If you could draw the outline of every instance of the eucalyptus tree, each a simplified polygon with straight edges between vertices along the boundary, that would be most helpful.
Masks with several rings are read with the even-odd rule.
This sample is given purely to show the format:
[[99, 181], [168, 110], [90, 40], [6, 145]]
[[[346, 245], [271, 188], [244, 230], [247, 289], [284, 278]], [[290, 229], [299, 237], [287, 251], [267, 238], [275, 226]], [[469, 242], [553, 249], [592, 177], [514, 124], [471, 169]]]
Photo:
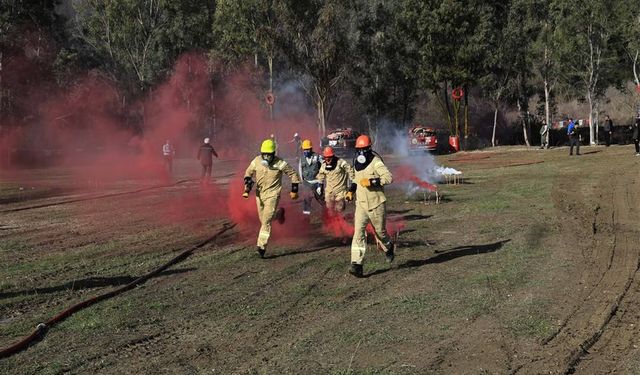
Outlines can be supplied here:
[[8, 124], [8, 119], [13, 116], [25, 118], [28, 113], [33, 114], [32, 101], [26, 99], [35, 91], [45, 90], [49, 86], [55, 86], [52, 71], [52, 65], [60, 48], [66, 42], [64, 32], [64, 17], [54, 12], [60, 1], [56, 0], [29, 1], [15, 0], [0, 0], [0, 133], [2, 133]]
[[361, 101], [366, 109], [369, 119], [373, 118], [373, 124], [385, 118], [396, 124], [406, 125], [413, 116], [412, 109], [415, 102], [417, 88], [416, 71], [419, 56], [411, 34], [413, 25], [404, 24], [398, 14], [398, 3], [379, 0], [359, 0], [354, 3], [354, 18], [352, 34], [353, 52], [353, 62], [348, 73], [348, 81], [354, 97]]
[[326, 125], [344, 82], [349, 66], [352, 62], [349, 38], [350, 22], [352, 18], [351, 3], [338, 0], [319, 1], [315, 0], [276, 0], [274, 5], [276, 12], [278, 25], [277, 32], [277, 44], [281, 52], [286, 58], [292, 69], [299, 74], [301, 85], [307, 94], [315, 104], [317, 115], [317, 125], [320, 136], [324, 136], [326, 132]]
[[[631, 70], [636, 89], [636, 94], [640, 96], [640, 10], [636, 0], [620, 0], [616, 14], [619, 21], [620, 33], [622, 43], [622, 47], [629, 66]], [[640, 113], [640, 107], [636, 110]]]
[[273, 1], [249, 0], [243, 1], [221, 0], [217, 2], [213, 28], [215, 43], [213, 53], [222, 59], [227, 67], [232, 68], [246, 62], [249, 55], [253, 57], [255, 67], [259, 67], [259, 56], [265, 56], [271, 77], [273, 73], [273, 62], [277, 52], [276, 47], [276, 37], [277, 21]]
[[497, 122], [499, 111], [508, 96], [518, 73], [517, 69], [512, 60], [512, 55], [518, 51], [523, 42], [522, 37], [514, 28], [509, 13], [513, 1], [504, 1], [501, 5], [496, 7], [494, 22], [494, 29], [489, 40], [491, 53], [487, 56], [483, 62], [486, 73], [478, 81], [480, 87], [491, 103], [494, 112], [491, 143], [495, 147], [496, 145], [496, 136]]
[[[533, 22], [539, 22], [539, 27], [532, 41], [531, 50], [531, 66], [533, 70], [533, 75], [534, 85], [543, 87], [540, 91], [544, 99], [544, 109], [545, 121], [550, 127], [553, 122], [551, 107], [551, 102], [556, 90], [563, 82], [563, 68], [567, 65], [561, 60], [560, 47], [561, 40], [557, 30], [559, 21], [552, 18], [552, 13], [551, 2], [544, 0], [533, 0], [530, 15]], [[549, 144], [549, 131], [546, 134], [546, 143]]]
[[187, 2], [177, 2], [169, 0], [71, 0], [76, 14], [72, 26], [72, 34], [84, 43], [102, 64], [101, 68], [122, 83], [133, 82], [137, 90], [144, 91], [164, 77], [177, 57], [182, 53], [194, 49], [206, 50], [211, 43], [211, 33], [210, 26], [215, 8], [211, 3], [204, 0], [198, 0]]
[[615, 2], [611, 0], [598, 0], [580, 1], [554, 0], [552, 4], [552, 16], [557, 25], [559, 57], [567, 74], [568, 83], [581, 92], [589, 107], [590, 144], [595, 144], [597, 140], [597, 111], [598, 103], [605, 91], [610, 85], [609, 74], [615, 66], [618, 58], [613, 47], [616, 40]]
[[[468, 89], [478, 82], [479, 78], [485, 74], [486, 65], [483, 63], [492, 52], [490, 48], [494, 33], [496, 14], [503, 6], [501, 1], [457, 0], [436, 1], [404, 0], [401, 14], [405, 23], [415, 25], [414, 37], [417, 44], [419, 59], [418, 77], [421, 88], [431, 91], [439, 105], [452, 135], [457, 136], [461, 133], [459, 118], [460, 102], [449, 102], [449, 90], [458, 87]], [[464, 137], [468, 138], [468, 112], [465, 107], [464, 126]]]

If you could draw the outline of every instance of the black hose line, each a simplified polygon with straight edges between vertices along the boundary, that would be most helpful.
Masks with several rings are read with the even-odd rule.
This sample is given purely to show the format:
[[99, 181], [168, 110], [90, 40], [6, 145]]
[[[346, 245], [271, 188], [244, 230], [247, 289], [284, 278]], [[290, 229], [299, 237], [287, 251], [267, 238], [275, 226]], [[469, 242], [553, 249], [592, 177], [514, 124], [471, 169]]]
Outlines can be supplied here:
[[16, 343], [0, 350], [0, 359], [9, 357], [25, 349], [34, 343], [42, 339], [48, 330], [58, 323], [62, 321], [76, 312], [81, 310], [96, 303], [113, 297], [144, 283], [149, 279], [155, 276], [176, 264], [183, 261], [191, 255], [196, 250], [214, 241], [221, 235], [235, 226], [235, 224], [225, 223], [217, 233], [196, 245], [184, 251], [166, 263], [152, 271], [119, 288], [103, 294], [99, 295], [78, 303], [70, 307], [43, 323], [39, 323], [34, 331], [28, 336]]

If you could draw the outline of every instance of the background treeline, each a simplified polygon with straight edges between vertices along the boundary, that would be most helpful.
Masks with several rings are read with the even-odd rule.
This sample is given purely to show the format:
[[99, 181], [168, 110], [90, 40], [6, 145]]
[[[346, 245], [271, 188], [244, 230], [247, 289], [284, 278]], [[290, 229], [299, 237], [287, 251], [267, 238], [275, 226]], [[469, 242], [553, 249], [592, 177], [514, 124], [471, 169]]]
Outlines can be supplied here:
[[[233, 85], [233, 77], [239, 74], [249, 77], [254, 96], [262, 98], [270, 89], [277, 95], [291, 90], [306, 94], [305, 107], [317, 115], [318, 131], [349, 125], [372, 132], [382, 126], [403, 128], [414, 122], [429, 124], [461, 137], [470, 146], [477, 145], [538, 142], [537, 128], [543, 119], [550, 123], [572, 116], [596, 125], [606, 111], [619, 124], [629, 123], [637, 111], [639, 78], [640, 12], [637, 0], [392, 0], [240, 0], [32, 0], [0, 0], [0, 126], [23, 126], [38, 119], [37, 102], [56, 89], [72, 87], [90, 72], [114, 83], [120, 96], [123, 124], [144, 133], [144, 110], [136, 111], [133, 104], [147, 96], [171, 75], [176, 60], [187, 52], [207, 56], [213, 110], [219, 126], [233, 126], [234, 111], [215, 107], [215, 98]], [[452, 101], [451, 92], [460, 87], [466, 93], [461, 101]], [[595, 141], [597, 126], [590, 129], [590, 140]]]

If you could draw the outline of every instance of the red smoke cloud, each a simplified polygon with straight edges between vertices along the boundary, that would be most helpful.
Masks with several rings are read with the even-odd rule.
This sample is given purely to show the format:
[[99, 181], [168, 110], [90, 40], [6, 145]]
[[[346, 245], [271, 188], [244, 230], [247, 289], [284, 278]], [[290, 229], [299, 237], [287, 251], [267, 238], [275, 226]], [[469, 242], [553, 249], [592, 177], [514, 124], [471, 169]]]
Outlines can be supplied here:
[[[323, 226], [322, 228], [324, 233], [333, 237], [338, 238], [352, 237], [354, 233], [353, 225], [349, 223], [345, 217], [340, 213], [336, 213], [325, 209], [323, 210], [322, 219]], [[351, 222], [353, 219], [352, 214], [351, 216]]]
[[[295, 151], [295, 143], [289, 143], [294, 133], [311, 140], [319, 152], [318, 138], [314, 115], [303, 101], [294, 102], [300, 107], [292, 111], [294, 101], [286, 95], [279, 96], [277, 86], [275, 92], [277, 98], [272, 120], [262, 94], [255, 94], [255, 84], [248, 70], [213, 85], [207, 56], [191, 53], [178, 59], [171, 74], [164, 83], [150, 89], [144, 97], [134, 100], [126, 96], [110, 79], [95, 71], [77, 76], [70, 87], [39, 86], [39, 82], [26, 80], [32, 72], [27, 64], [14, 64], [12, 70], [7, 67], [4, 76], [10, 76], [13, 90], [20, 87], [31, 94], [22, 96], [23, 106], [31, 111], [27, 116], [11, 118], [11, 126], [5, 115], [0, 121], [0, 146], [3, 151], [0, 157], [0, 169], [4, 174], [17, 165], [22, 154], [37, 166], [57, 164], [70, 171], [69, 184], [76, 182], [79, 186], [112, 187], [124, 181], [135, 180], [137, 184], [155, 185], [172, 182], [163, 164], [161, 149], [166, 139], [177, 149], [177, 157], [190, 157], [196, 165], [195, 155], [203, 137], [209, 137], [221, 159], [235, 159], [240, 161], [240, 169], [231, 177], [228, 189], [216, 183], [216, 162], [214, 166], [212, 185], [195, 185], [190, 182], [175, 189], [177, 194], [168, 194], [166, 200], [153, 208], [157, 215], [147, 215], [161, 224], [181, 222], [189, 219], [228, 218], [238, 224], [238, 229], [254, 242], [260, 225], [254, 195], [247, 199], [241, 197], [244, 168], [259, 151], [260, 142], [275, 133], [280, 156], [292, 156]], [[284, 187], [280, 205], [285, 208], [285, 225], [273, 224], [272, 239], [280, 243], [287, 240], [305, 238], [312, 233], [308, 217], [303, 215], [299, 201], [291, 201], [288, 196], [288, 178], [283, 178]], [[340, 233], [351, 236], [351, 226], [343, 219], [327, 223], [327, 231], [331, 233], [333, 228], [341, 228]]]

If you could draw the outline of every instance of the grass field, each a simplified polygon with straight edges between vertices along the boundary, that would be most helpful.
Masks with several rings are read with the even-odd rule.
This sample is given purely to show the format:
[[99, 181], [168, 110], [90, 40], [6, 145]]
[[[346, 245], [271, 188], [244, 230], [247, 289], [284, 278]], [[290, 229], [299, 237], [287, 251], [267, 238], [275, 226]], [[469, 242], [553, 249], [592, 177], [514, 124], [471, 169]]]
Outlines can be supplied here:
[[[365, 279], [356, 279], [347, 274], [350, 247], [322, 234], [320, 217], [312, 217], [308, 237], [275, 238], [264, 261], [254, 254], [255, 230], [237, 228], [195, 252], [193, 256], [134, 289], [80, 311], [50, 329], [44, 338], [24, 351], [0, 361], [0, 374], [104, 373], [109, 374], [449, 374], [562, 373], [569, 370], [587, 374], [612, 369], [621, 373], [637, 371], [640, 363], [632, 332], [624, 333], [640, 295], [635, 276], [638, 255], [637, 242], [638, 164], [629, 146], [585, 147], [583, 156], [568, 158], [566, 149], [539, 150], [516, 148], [438, 156], [438, 163], [464, 171], [464, 183], [441, 185], [442, 203], [424, 202], [421, 192], [408, 197], [400, 186], [388, 190], [390, 219], [403, 223], [395, 262], [389, 265], [372, 244], [365, 258]], [[5, 347], [30, 333], [35, 326], [75, 303], [126, 284], [211, 235], [227, 218], [192, 210], [171, 221], [159, 219], [166, 201], [186, 201], [203, 193], [195, 181], [134, 194], [0, 213], [0, 346]], [[4, 178], [0, 184], [0, 211], [66, 199], [64, 194], [84, 194], [71, 186], [38, 186], [30, 196], [14, 199], [22, 182]], [[599, 332], [585, 354], [578, 348]], [[131, 188], [129, 184], [103, 188], [100, 192]], [[190, 170], [185, 166], [177, 178], [188, 177]], [[388, 158], [391, 169], [403, 160]], [[289, 210], [300, 210], [297, 202]]]

